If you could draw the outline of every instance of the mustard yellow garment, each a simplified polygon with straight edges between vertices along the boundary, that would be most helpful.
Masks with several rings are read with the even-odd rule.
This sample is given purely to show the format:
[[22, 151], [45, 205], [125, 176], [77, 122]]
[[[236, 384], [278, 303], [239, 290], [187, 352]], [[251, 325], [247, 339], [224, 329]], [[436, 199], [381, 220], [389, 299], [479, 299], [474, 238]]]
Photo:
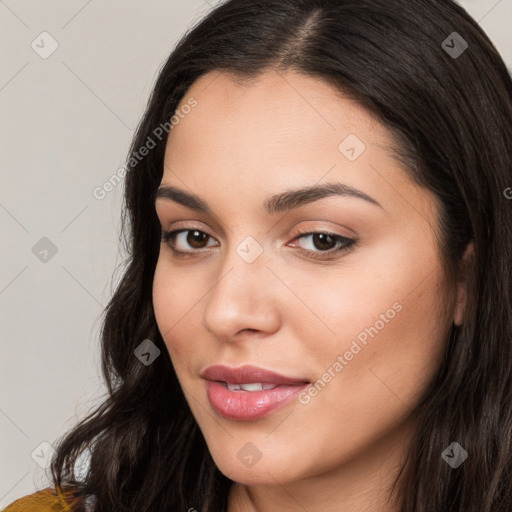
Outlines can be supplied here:
[[61, 493], [59, 489], [57, 495], [53, 488], [48, 488], [23, 497], [16, 500], [5, 508], [3, 512], [73, 512], [73, 504], [78, 502], [74, 501], [70, 493]]

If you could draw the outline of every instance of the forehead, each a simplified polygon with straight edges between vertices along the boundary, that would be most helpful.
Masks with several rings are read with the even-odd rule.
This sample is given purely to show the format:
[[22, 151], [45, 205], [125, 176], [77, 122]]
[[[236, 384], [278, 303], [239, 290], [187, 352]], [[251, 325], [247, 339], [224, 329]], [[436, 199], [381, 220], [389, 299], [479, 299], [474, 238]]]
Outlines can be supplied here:
[[[349, 126], [365, 131], [370, 130], [384, 142], [390, 134], [380, 125], [373, 115], [360, 106], [357, 101], [321, 79], [293, 71], [282, 72], [268, 70], [254, 78], [242, 80], [227, 72], [212, 71], [204, 75], [194, 82], [182, 99], [177, 108], [178, 112], [190, 98], [194, 98], [199, 102], [188, 125], [198, 125], [210, 122], [234, 123], [237, 119], [250, 126], [251, 118], [255, 123], [263, 121], [268, 131], [276, 131], [284, 125], [289, 133], [292, 128], [290, 121], [302, 120], [294, 128], [298, 131], [310, 127], [326, 132], [341, 132]], [[172, 132], [179, 132], [176, 125]]]
[[[188, 189], [237, 216], [255, 203], [260, 204], [273, 193], [293, 188], [306, 187], [322, 182], [340, 182], [363, 191], [373, 197], [397, 218], [415, 211], [425, 220], [433, 217], [435, 199], [430, 192], [417, 186], [393, 153], [394, 141], [391, 133], [369, 112], [354, 99], [346, 96], [329, 84], [319, 79], [294, 72], [267, 71], [254, 80], [241, 83], [226, 72], [212, 71], [195, 82], [186, 93], [177, 109], [181, 113], [179, 122], [172, 128], [167, 142], [162, 183]], [[361, 154], [355, 159], [348, 158], [346, 152], [347, 139], [352, 146], [361, 144]], [[192, 99], [196, 102], [193, 109], [184, 108]]]
[[[290, 71], [285, 73], [269, 70], [256, 78], [242, 83], [232, 75], [226, 72], [213, 71], [199, 78], [187, 91], [177, 108], [180, 120], [171, 130], [166, 150], [166, 165], [188, 165], [193, 158], [194, 164], [202, 166], [214, 162], [226, 168], [254, 163], [268, 166], [269, 160], [282, 169], [290, 165], [298, 170], [305, 164], [310, 168], [313, 164], [319, 172], [328, 170], [340, 157], [340, 144], [350, 136], [349, 141], [360, 139], [362, 148], [372, 147], [382, 152], [382, 157], [391, 157], [393, 142], [391, 134], [367, 111], [354, 100], [348, 97], [323, 80]], [[193, 109], [183, 107], [192, 100], [197, 102]]]

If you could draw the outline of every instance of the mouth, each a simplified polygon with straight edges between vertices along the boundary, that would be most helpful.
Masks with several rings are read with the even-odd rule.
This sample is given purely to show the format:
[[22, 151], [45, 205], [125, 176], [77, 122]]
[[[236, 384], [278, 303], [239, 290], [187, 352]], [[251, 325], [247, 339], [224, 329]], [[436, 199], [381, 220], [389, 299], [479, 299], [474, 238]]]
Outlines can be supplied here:
[[305, 379], [288, 377], [275, 372], [248, 365], [236, 368], [219, 365], [207, 367], [201, 374], [206, 383], [206, 391], [210, 404], [216, 413], [229, 420], [250, 421], [266, 416], [275, 410], [289, 403], [301, 392], [310, 385], [310, 381]]
[[216, 381], [231, 391], [247, 391], [251, 392], [258, 391], [273, 389], [277, 387], [282, 387], [284, 386], [272, 383], [242, 383], [240, 384], [220, 381]]

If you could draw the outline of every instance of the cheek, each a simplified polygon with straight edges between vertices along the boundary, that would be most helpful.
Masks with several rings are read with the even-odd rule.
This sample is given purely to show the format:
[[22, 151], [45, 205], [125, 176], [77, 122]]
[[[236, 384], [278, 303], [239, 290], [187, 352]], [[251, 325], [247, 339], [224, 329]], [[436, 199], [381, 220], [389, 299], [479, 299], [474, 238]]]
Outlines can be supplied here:
[[[406, 404], [412, 407], [419, 399], [440, 364], [450, 324], [450, 313], [442, 308], [440, 300], [446, 293], [442, 271], [435, 250], [426, 246], [413, 248], [398, 244], [382, 253], [376, 252], [337, 273], [325, 274], [325, 279], [319, 280], [318, 274], [305, 276], [301, 286], [310, 290], [307, 295], [308, 303], [319, 318], [311, 314], [304, 314], [304, 309], [295, 317], [296, 335], [308, 348], [300, 357], [314, 366], [316, 378], [320, 380], [318, 395], [323, 394], [329, 410], [364, 411], [369, 419], [381, 405], [390, 401], [399, 408]], [[323, 392], [322, 383], [331, 388], [330, 392]]]
[[204, 287], [199, 288], [198, 279], [191, 279], [186, 272], [170, 269], [162, 258], [158, 261], [155, 271], [153, 286], [153, 306], [157, 325], [168, 350], [174, 366], [178, 374], [182, 373], [180, 367], [190, 359], [189, 355], [197, 351], [198, 345], [201, 335], [197, 331], [197, 324], [191, 321], [195, 308], [200, 306], [199, 302], [205, 292]]
[[[321, 350], [316, 342], [315, 353], [332, 359], [332, 353], [349, 350], [353, 340], [359, 340], [363, 346], [370, 346], [373, 339], [385, 340], [392, 335], [394, 347], [399, 347], [408, 340], [424, 338], [426, 343], [435, 343], [436, 332], [445, 328], [444, 315], [440, 306], [440, 299], [445, 293], [439, 260], [434, 246], [412, 244], [400, 237], [390, 237], [388, 241], [379, 243], [376, 247], [366, 248], [344, 259], [336, 266], [320, 268], [312, 266], [297, 274], [283, 268], [282, 273], [287, 272], [287, 284], [304, 302], [307, 307], [291, 295], [283, 314], [288, 317], [294, 316], [292, 325], [301, 326], [296, 329], [297, 339], [322, 339]], [[325, 364], [330, 360], [325, 358], [321, 361]], [[381, 344], [372, 343], [376, 349]]]
[[[425, 269], [410, 273], [402, 271], [390, 272], [372, 287], [349, 286], [342, 291], [331, 282], [331, 298], [325, 301], [324, 320], [335, 331], [335, 335], [327, 335], [301, 357], [315, 366], [317, 395], [304, 399], [295, 416], [305, 419], [290, 428], [289, 437], [307, 437], [311, 442], [312, 449], [325, 455], [323, 463], [327, 466], [339, 463], [339, 458], [362, 449], [405, 424], [410, 415], [424, 394], [441, 361], [449, 324], [439, 306], [438, 299], [441, 293], [442, 276], [436, 272], [430, 273]], [[300, 339], [307, 340], [313, 333], [304, 320]], [[365, 284], [373, 282], [370, 278]]]

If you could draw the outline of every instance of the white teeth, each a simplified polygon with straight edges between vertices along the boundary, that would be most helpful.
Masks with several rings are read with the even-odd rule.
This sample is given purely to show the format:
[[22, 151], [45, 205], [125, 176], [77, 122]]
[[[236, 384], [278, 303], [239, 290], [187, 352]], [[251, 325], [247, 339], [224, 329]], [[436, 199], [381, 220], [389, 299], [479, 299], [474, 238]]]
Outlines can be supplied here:
[[245, 391], [258, 391], [272, 389], [278, 386], [275, 384], [250, 383], [240, 384], [226, 383], [229, 390], [234, 391], [244, 390]]
[[263, 388], [261, 383], [248, 383], [246, 384], [240, 384], [240, 388], [246, 391], [261, 391]]

